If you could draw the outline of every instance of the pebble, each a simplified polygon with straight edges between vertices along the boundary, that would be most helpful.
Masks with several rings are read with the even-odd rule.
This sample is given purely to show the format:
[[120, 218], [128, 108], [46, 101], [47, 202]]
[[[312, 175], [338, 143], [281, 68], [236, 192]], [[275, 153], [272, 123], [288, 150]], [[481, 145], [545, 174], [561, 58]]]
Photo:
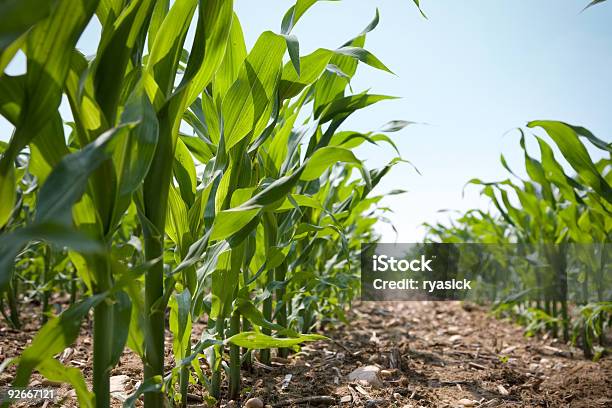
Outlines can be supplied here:
[[497, 387], [498, 392], [503, 396], [507, 396], [509, 395], [509, 391], [502, 385], [500, 383]]
[[402, 395], [401, 394], [396, 392], [397, 393], [393, 393], [393, 398], [398, 401], [402, 399]]
[[254, 397], [256, 398], [252, 398], [246, 401], [245, 406], [245, 408], [264, 408], [264, 405], [261, 399]]
[[116, 392], [120, 392], [125, 391], [126, 387], [130, 380], [130, 377], [126, 375], [118, 375], [116, 376], [111, 376], [109, 382], [110, 380], [110, 391], [111, 393]]
[[462, 340], [462, 336], [457, 334], [450, 337], [449, 340], [452, 343], [456, 343]]
[[342, 397], [341, 396], [340, 402], [343, 403], [350, 403], [352, 400], [352, 396], [350, 395], [346, 395]]
[[362, 383], [367, 386], [376, 387], [381, 387], [383, 384], [379, 377], [380, 368], [372, 365], [367, 366], [359, 367], [351, 372], [348, 376], [348, 380], [357, 382]]

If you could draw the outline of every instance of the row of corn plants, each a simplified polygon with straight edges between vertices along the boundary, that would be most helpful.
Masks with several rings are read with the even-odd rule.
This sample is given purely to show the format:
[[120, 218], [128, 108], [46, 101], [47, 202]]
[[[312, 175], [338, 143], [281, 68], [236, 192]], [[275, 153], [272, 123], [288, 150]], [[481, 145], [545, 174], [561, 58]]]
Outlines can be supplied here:
[[[556, 157], [551, 144], [544, 138], [520, 129], [520, 146], [523, 151], [526, 178], [522, 178], [510, 168], [503, 155], [500, 161], [511, 177], [498, 182], [486, 182], [474, 178], [469, 184], [482, 186], [481, 193], [489, 199], [494, 209], [493, 213], [480, 210], [470, 210], [449, 224], [426, 225], [429, 240], [447, 242], [471, 242], [503, 245], [509, 243], [545, 248], [545, 264], [554, 270], [552, 275], [543, 275], [539, 266], [525, 254], [523, 265], [511, 264], [503, 255], [482, 272], [489, 281], [500, 282], [507, 288], [510, 281], [514, 290], [491, 294], [497, 301], [496, 308], [498, 312], [511, 312], [528, 326], [528, 333], [547, 331], [575, 344], [580, 343], [586, 356], [600, 355], [605, 348], [604, 332], [612, 321], [612, 307], [609, 290], [609, 255], [612, 230], [612, 145], [598, 138], [585, 128], [554, 121], [536, 121], [528, 124], [528, 128], [542, 128], [574, 172], [570, 175]], [[525, 141], [527, 137], [534, 137], [539, 148], [539, 158], [530, 156]], [[599, 151], [604, 158], [593, 162], [585, 144]], [[572, 291], [573, 296], [568, 296], [568, 282], [576, 282], [580, 289]], [[572, 267], [571, 259], [578, 259], [581, 267]], [[526, 295], [534, 289], [538, 291], [535, 299]]]
[[[248, 51], [232, 0], [26, 0], [10, 0], [0, 6], [0, 114], [15, 127], [9, 142], [0, 144], [0, 308], [10, 324], [19, 328], [19, 302], [31, 300], [40, 303], [41, 330], [18, 358], [2, 363], [1, 370], [17, 365], [13, 386], [25, 387], [34, 371], [53, 381], [71, 383], [81, 406], [110, 406], [109, 376], [126, 347], [142, 358], [144, 378], [140, 387], [124, 404], [131, 407], [143, 395], [145, 407], [186, 406], [189, 386], [204, 387], [212, 403], [223, 397], [240, 398], [240, 368], [249, 367], [253, 358], [269, 364], [272, 349], [283, 357], [301, 343], [323, 338], [311, 333], [331, 320], [344, 318], [345, 309], [356, 293], [360, 243], [376, 239], [371, 227], [380, 217], [373, 189], [401, 158], [397, 157], [382, 169], [370, 170], [351, 151], [363, 143], [395, 145], [388, 135], [408, 124], [397, 120], [374, 132], [340, 131], [343, 122], [356, 111], [392, 97], [365, 92], [353, 93], [350, 84], [360, 62], [389, 73], [390, 69], [364, 48], [366, 35], [378, 25], [378, 14], [364, 30], [335, 50], [322, 48], [302, 57], [293, 28], [316, 0], [299, 0], [285, 13], [279, 32], [266, 31]], [[93, 319], [93, 376], [90, 390], [80, 369], [63, 366], [54, 357], [76, 340], [85, 319]], [[91, 19], [97, 19], [102, 27], [96, 54], [87, 58], [75, 46]], [[26, 56], [26, 73], [10, 76], [4, 70], [20, 51]], [[171, 332], [173, 361], [165, 360], [165, 332]], [[58, 109], [63, 98], [68, 101], [71, 116], [63, 118]], [[206, 324], [198, 341], [193, 342], [194, 325]]]

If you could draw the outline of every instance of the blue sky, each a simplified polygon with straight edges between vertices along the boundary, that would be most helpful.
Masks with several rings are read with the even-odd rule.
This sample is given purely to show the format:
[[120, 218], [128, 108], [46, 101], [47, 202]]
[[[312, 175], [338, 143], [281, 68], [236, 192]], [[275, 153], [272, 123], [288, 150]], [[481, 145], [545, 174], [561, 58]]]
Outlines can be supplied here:
[[[421, 1], [429, 20], [422, 19], [410, 0], [345, 0], [340, 2], [319, 2], [297, 24], [294, 32], [299, 38], [302, 55], [321, 47], [335, 48], [358, 33], [370, 22], [378, 6], [381, 18], [378, 28], [367, 36], [366, 47], [395, 72], [395, 76], [365, 66], [360, 68], [352, 84], [356, 92], [368, 89], [372, 92], [400, 96], [399, 100], [382, 102], [351, 117], [344, 128], [363, 131], [375, 130], [389, 120], [402, 119], [429, 124], [411, 126], [393, 135], [404, 158], [413, 162], [423, 174], [418, 176], [409, 166], [396, 166], [379, 187], [379, 193], [399, 188], [409, 190], [408, 194], [385, 198], [383, 204], [395, 212], [389, 216], [399, 233], [399, 241], [408, 242], [419, 241], [423, 236], [422, 223], [445, 219], [450, 215], [437, 212], [441, 209], [465, 210], [476, 207], [487, 208], [487, 201], [479, 197], [477, 187], [469, 188], [462, 199], [464, 182], [474, 177], [495, 181], [507, 176], [499, 163], [499, 155], [503, 152], [513, 168], [522, 169], [522, 155], [515, 132], [507, 132], [534, 119], [557, 119], [587, 127], [604, 140], [612, 139], [612, 1], [579, 13], [588, 0], [526, 0], [504, 1], [481, 0], [461, 1], [451, 0]], [[260, 32], [267, 30], [278, 31], [283, 14], [292, 2], [276, 0], [236, 0], [236, 9], [244, 30], [248, 48], [254, 43]], [[392, 149], [364, 146], [356, 153], [371, 168], [382, 166], [393, 157]], [[93, 24], [78, 44], [88, 55], [94, 52], [99, 29]], [[390, 227], [381, 224], [377, 226], [386, 241], [396, 240]], [[12, 130], [0, 117], [0, 140], [6, 140]], [[8, 70], [15, 74], [24, 68], [17, 60]]]

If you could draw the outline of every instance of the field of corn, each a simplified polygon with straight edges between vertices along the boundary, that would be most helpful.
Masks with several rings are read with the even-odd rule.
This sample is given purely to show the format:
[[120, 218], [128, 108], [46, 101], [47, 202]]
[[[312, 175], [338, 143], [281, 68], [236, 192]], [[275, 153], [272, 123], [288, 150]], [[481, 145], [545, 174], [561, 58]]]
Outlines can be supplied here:
[[[10, 373], [9, 387], [27, 387], [35, 375], [74, 389], [74, 405], [84, 407], [111, 407], [111, 376], [127, 351], [141, 360], [142, 376], [122, 406], [187, 406], [195, 388], [201, 396], [199, 403], [212, 406], [231, 400], [245, 403], [244, 373], [293, 358], [303, 345], [333, 342], [324, 327], [351, 323], [350, 306], [359, 298], [361, 245], [379, 240], [372, 226], [383, 221], [382, 195], [372, 192], [393, 167], [404, 163], [392, 135], [411, 123], [400, 118], [375, 131], [371, 129], [345, 130], [342, 126], [350, 115], [393, 96], [353, 91], [351, 81], [361, 63], [391, 75], [392, 71], [365, 46], [367, 34], [378, 26], [379, 14], [359, 33], [336, 49], [322, 48], [303, 56], [292, 29], [318, 0], [299, 0], [289, 5], [277, 32], [264, 31], [249, 50], [232, 0], [4, 0], [0, 6], [0, 114], [15, 127], [9, 141], [0, 144], [0, 326], [18, 333], [24, 326], [23, 315], [34, 310], [37, 333], [18, 355], [0, 359], [0, 373]], [[548, 259], [560, 274], [567, 274], [564, 247], [577, 243], [608, 244], [612, 234], [612, 145], [582, 127], [551, 121], [535, 121], [519, 132], [528, 180], [518, 177], [501, 156], [510, 178], [496, 182], [471, 180], [494, 205], [492, 211], [473, 210], [448, 223], [427, 226], [427, 241], [454, 242], [556, 244]], [[612, 315], [611, 298], [588, 277], [610, 273], [605, 244], [600, 256], [582, 276], [584, 299], [530, 301], [514, 294], [533, 285], [533, 278], [497, 264], [498, 270], [517, 283], [516, 293], [500, 293], [493, 307], [498, 316], [509, 317], [526, 326], [529, 335], [558, 337], [564, 342], [582, 349], [585, 361], [606, 359]], [[85, 335], [89, 341], [92, 366], [76, 367], [57, 358]], [[370, 169], [353, 152], [363, 143], [386, 146], [387, 166]], [[102, 28], [95, 56], [84, 56], [75, 46], [91, 19], [97, 19]], [[3, 73], [18, 52], [25, 53], [27, 73], [17, 76]], [[540, 151], [539, 159], [528, 154], [525, 138], [536, 138]], [[69, 101], [70, 117], [60, 115], [61, 99]], [[594, 162], [586, 147], [600, 151], [603, 158]], [[530, 133], [535, 127], [549, 135], [547, 140]], [[341, 404], [322, 397], [314, 402]], [[559, 153], [571, 168], [559, 164]], [[193, 44], [186, 40], [191, 29]]]

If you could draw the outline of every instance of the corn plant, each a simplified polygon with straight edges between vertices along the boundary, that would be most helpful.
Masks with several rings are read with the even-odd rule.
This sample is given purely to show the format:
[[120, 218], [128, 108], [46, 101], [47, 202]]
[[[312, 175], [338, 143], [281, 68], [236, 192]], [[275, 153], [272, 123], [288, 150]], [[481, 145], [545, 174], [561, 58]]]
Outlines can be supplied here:
[[[30, 258], [41, 264], [40, 272], [26, 272], [43, 280], [43, 315], [48, 315], [48, 286], [52, 276], [71, 274], [69, 289], [73, 305], [47, 322], [19, 358], [14, 386], [26, 386], [33, 370], [52, 380], [71, 383], [82, 406], [106, 407], [110, 405], [109, 375], [126, 346], [143, 359], [144, 382], [125, 405], [130, 406], [143, 394], [146, 407], [186, 404], [189, 383], [200, 382], [214, 399], [220, 398], [224, 367], [229, 379], [229, 398], [239, 398], [241, 365], [249, 363], [257, 349], [263, 363], [268, 362], [271, 348], [283, 356], [302, 342], [323, 338], [309, 332], [330, 319], [339, 318], [357, 290], [355, 277], [361, 242], [376, 239], [370, 229], [380, 216], [373, 209], [382, 196], [370, 197], [373, 189], [399, 158], [380, 170], [368, 170], [351, 150], [364, 142], [394, 144], [384, 130], [397, 131], [406, 124], [398, 120], [378, 133], [338, 130], [352, 113], [391, 97], [348, 90], [359, 62], [390, 73], [388, 68], [364, 47], [366, 35], [378, 25], [378, 16], [360, 33], [337, 49], [320, 49], [302, 57], [292, 29], [315, 1], [298, 1], [285, 13], [279, 33], [263, 32], [251, 50], [246, 50], [241, 26], [230, 0], [130, 1], [59, 0], [55, 2], [28, 0], [2, 4], [0, 63], [3, 70], [20, 49], [26, 56], [26, 74], [0, 76], [0, 113], [16, 128], [0, 159], [0, 291], [13, 308], [19, 295], [15, 278]], [[78, 369], [63, 366], [53, 357], [74, 341], [91, 309], [93, 313], [93, 393]], [[97, 18], [102, 28], [96, 54], [88, 59], [75, 46], [91, 18]], [[199, 342], [192, 344], [192, 325], [203, 317], [209, 323]], [[166, 328], [172, 333], [173, 367], [164, 366]], [[58, 109], [63, 96], [69, 101], [71, 116], [63, 119]], [[195, 19], [194, 41], [188, 45], [187, 32]], [[64, 122], [70, 122], [70, 133], [65, 135]]]
[[[554, 269], [553, 280], [546, 283], [537, 268], [529, 269], [528, 262], [523, 269], [531, 272], [518, 277], [524, 288], [544, 288], [543, 302], [537, 301], [531, 310], [523, 308], [532, 327], [545, 328], [556, 335], [560, 323], [564, 340], [570, 340], [570, 314], [568, 308], [567, 284], [569, 271], [568, 250], [572, 249], [582, 265], [577, 280], [582, 286], [580, 296], [572, 301], [581, 306], [581, 311], [572, 331], [574, 341], [581, 337], [585, 355], [592, 355], [593, 332], [602, 333], [600, 329], [595, 329], [592, 322], [597, 321], [600, 326], [606, 321], [605, 297], [603, 284], [608, 263], [607, 255], [612, 223], [612, 181], [611, 162], [612, 146], [598, 138], [585, 128], [554, 121], [535, 121], [528, 124], [529, 128], [539, 127], [543, 129], [575, 172], [570, 176], [556, 158], [552, 148], [542, 137], [534, 135], [540, 150], [540, 160], [529, 155], [525, 143], [526, 133], [521, 130], [520, 145], [524, 153], [527, 181], [513, 173], [502, 154], [501, 163], [519, 183], [507, 179], [500, 182], [484, 182], [475, 178], [468, 183], [483, 186], [482, 194], [488, 197], [498, 212], [497, 216], [477, 210], [469, 212], [448, 226], [441, 224], [427, 226], [430, 239], [451, 242], [511, 243], [543, 245], [546, 261]], [[518, 306], [522, 301], [513, 294], [498, 303], [498, 310], [507, 310], [509, 305]], [[609, 156], [593, 162], [583, 140]], [[588, 319], [594, 307], [597, 311], [597, 319]], [[581, 327], [584, 331], [578, 337], [576, 327]], [[588, 244], [590, 249], [584, 252], [582, 244]], [[505, 273], [513, 268], [504, 266]]]

